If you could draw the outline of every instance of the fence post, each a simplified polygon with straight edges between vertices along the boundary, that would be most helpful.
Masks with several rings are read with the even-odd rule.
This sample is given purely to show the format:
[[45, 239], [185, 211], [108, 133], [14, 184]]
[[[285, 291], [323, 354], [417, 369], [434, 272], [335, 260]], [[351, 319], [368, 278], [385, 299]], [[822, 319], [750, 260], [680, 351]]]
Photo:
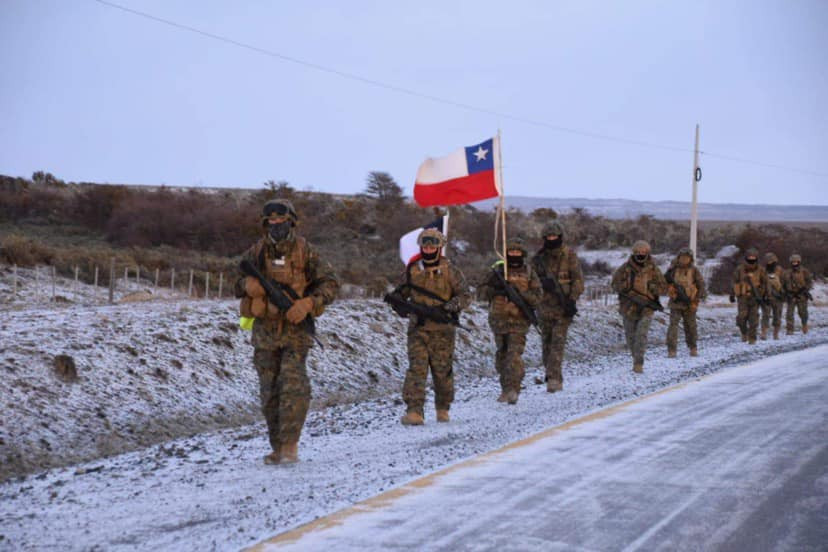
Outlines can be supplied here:
[[140, 265], [137, 265], [136, 268], [136, 283], [139, 287], [140, 285]]
[[39, 300], [40, 291], [39, 272], [38, 268], [35, 264], [34, 271], [35, 269], [35, 301]]
[[79, 268], [76, 264], [74, 271], [74, 285], [73, 292], [76, 296], [78, 292], [78, 284]]
[[222, 271], [219, 275], [218, 294], [218, 298], [220, 299], [222, 298], [223, 280], [223, 273]]
[[175, 284], [175, 270], [173, 267], [171, 270], [171, 276], [170, 287], [171, 293], [174, 292]]
[[158, 286], [159, 284], [160, 268], [156, 268], [155, 275], [154, 291], [157, 293]]
[[128, 266], [125, 266], [124, 269], [124, 281], [125, 287], [128, 286]]
[[205, 299], [209, 299], [209, 292], [210, 274], [209, 272], [205, 272], [205, 293], [204, 297]]
[[93, 298], [93, 302], [97, 300], [97, 297], [98, 291], [97, 291], [99, 279], [99, 267], [95, 264], [94, 273]]
[[16, 297], [17, 295], [18, 282], [17, 277], [17, 266], [15, 263], [13, 266], [13, 297]]
[[110, 260], [109, 286], [108, 301], [110, 304], [114, 303], [115, 274], [115, 259], [113, 256]]
[[193, 279], [194, 273], [195, 272], [191, 269], [189, 273], [188, 295], [188, 297], [192, 297]]
[[56, 268], [53, 264], [51, 272], [52, 286], [52, 295], [51, 299], [54, 303], [56, 296]]

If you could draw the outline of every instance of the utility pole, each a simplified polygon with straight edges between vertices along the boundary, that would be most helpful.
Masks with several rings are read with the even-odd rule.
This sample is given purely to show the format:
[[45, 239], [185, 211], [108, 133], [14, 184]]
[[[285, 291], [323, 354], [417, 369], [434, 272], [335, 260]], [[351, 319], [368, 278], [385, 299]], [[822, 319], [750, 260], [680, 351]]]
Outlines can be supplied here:
[[699, 166], [699, 126], [697, 123], [695, 131], [695, 137], [694, 160], [692, 178], [692, 199], [691, 210], [690, 233], [690, 248], [693, 253], [694, 259], [697, 259], [697, 244], [698, 198], [698, 183], [701, 179], [701, 169]]

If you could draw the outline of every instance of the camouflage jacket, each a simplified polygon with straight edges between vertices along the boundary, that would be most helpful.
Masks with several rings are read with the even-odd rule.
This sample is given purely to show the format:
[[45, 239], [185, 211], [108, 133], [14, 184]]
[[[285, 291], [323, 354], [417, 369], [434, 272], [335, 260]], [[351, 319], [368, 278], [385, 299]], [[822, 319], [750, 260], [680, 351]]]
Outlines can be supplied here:
[[777, 265], [772, 272], [766, 269], [768, 280], [768, 297], [772, 300], [778, 302], [785, 300], [784, 280], [785, 272], [783, 268]]
[[[315, 249], [302, 237], [294, 236], [276, 245], [266, 238], [261, 239], [243, 254], [243, 258], [249, 260], [267, 278], [290, 288], [298, 297], [310, 297], [313, 301], [313, 309], [311, 315], [315, 317], [321, 315], [325, 307], [335, 299], [339, 286], [339, 281], [331, 265], [321, 259]], [[236, 294], [242, 297], [241, 316], [256, 316], [253, 328], [252, 343], [255, 348], [272, 349], [280, 347], [287, 341], [298, 341], [310, 343], [310, 339], [300, 327], [289, 323], [285, 318], [283, 312], [264, 298], [253, 298], [245, 295], [245, 278], [240, 278], [236, 285]]]
[[655, 301], [667, 291], [667, 283], [661, 271], [649, 257], [642, 266], [638, 264], [631, 258], [618, 268], [612, 276], [612, 289], [619, 294], [619, 311], [624, 317], [637, 318], [653, 315], [654, 310], [647, 307], [640, 307], [632, 301], [624, 296], [624, 294], [634, 295]]
[[[496, 292], [499, 285], [498, 278], [490, 270], [479, 290], [481, 298], [488, 302], [490, 306], [489, 315], [489, 323], [494, 333], [526, 333], [529, 328], [529, 322], [516, 305], [510, 302], [504, 294]], [[530, 308], [535, 309], [540, 302], [543, 291], [539, 278], [533, 269], [529, 266], [523, 266], [522, 268], [509, 268], [507, 281], [518, 291], [525, 302]], [[492, 270], [496, 270], [503, 276], [503, 264], [501, 260]]]
[[810, 271], [804, 267], [800, 267], [797, 271], [791, 268], [784, 270], [783, 277], [783, 287], [786, 294], [790, 297], [800, 298], [805, 296], [805, 291], [810, 291], [813, 284], [813, 277]]
[[[553, 250], [542, 249], [535, 254], [531, 261], [531, 265], [541, 280], [550, 275], [555, 276], [560, 284], [564, 294], [574, 300], [578, 299], [584, 290], [584, 280], [577, 255], [574, 250], [565, 245]], [[546, 318], [563, 316], [563, 306], [556, 294], [544, 289], [541, 301], [539, 305], [539, 316]]]
[[[405, 297], [417, 303], [433, 307], [439, 307], [456, 312], [466, 308], [470, 305], [472, 299], [468, 284], [462, 272], [457, 268], [445, 257], [441, 257], [439, 263], [434, 266], [427, 266], [420, 260], [408, 265], [400, 280], [401, 293]], [[450, 325], [428, 320], [423, 321], [417, 320], [415, 316], [411, 316], [409, 331], [419, 328], [427, 330], [444, 330], [453, 327]], [[415, 290], [406, 284], [410, 284], [424, 289], [441, 298], [440, 300]]]
[[733, 294], [738, 297], [756, 301], [753, 289], [755, 288], [756, 292], [760, 298], [765, 298], [768, 296], [769, 286], [767, 273], [764, 267], [758, 265], [750, 267], [745, 263], [741, 263], [737, 268], [733, 275]]
[[[670, 309], [681, 310], [689, 308], [697, 308], [698, 304], [707, 297], [707, 293], [703, 276], [693, 262], [688, 266], [682, 267], [676, 263], [672, 263], [665, 276], [665, 280], [672, 280], [674, 284], [668, 284], [667, 293], [670, 298], [668, 305]], [[690, 305], [679, 301], [678, 291], [676, 284], [681, 285], [690, 300]]]

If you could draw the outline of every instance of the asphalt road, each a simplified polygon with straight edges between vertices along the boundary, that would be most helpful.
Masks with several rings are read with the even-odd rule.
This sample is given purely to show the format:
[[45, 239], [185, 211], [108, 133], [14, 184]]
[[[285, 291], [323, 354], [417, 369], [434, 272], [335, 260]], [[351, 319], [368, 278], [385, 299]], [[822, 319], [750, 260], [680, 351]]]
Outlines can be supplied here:
[[430, 475], [260, 544], [259, 550], [704, 550], [828, 550], [828, 345], [747, 364], [596, 413]]

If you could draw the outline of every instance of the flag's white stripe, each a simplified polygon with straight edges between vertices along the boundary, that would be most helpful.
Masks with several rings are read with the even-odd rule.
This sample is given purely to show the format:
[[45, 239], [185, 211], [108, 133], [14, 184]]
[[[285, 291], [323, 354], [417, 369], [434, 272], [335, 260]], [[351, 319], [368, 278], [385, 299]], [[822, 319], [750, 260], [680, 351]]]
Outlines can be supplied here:
[[425, 185], [434, 184], [453, 179], [468, 176], [468, 169], [464, 147], [452, 153], [447, 156], [439, 158], [427, 158], [420, 166], [417, 172], [416, 181], [417, 185]]
[[500, 170], [501, 162], [500, 137], [496, 135], [493, 139], [493, 156], [494, 166], [495, 186], [499, 196], [503, 194]]
[[417, 238], [419, 234], [424, 229], [418, 228], [407, 233], [401, 237], [399, 242], [400, 246], [400, 257], [403, 263], [407, 265], [412, 256], [413, 256], [419, 252], [419, 247], [417, 243]]

